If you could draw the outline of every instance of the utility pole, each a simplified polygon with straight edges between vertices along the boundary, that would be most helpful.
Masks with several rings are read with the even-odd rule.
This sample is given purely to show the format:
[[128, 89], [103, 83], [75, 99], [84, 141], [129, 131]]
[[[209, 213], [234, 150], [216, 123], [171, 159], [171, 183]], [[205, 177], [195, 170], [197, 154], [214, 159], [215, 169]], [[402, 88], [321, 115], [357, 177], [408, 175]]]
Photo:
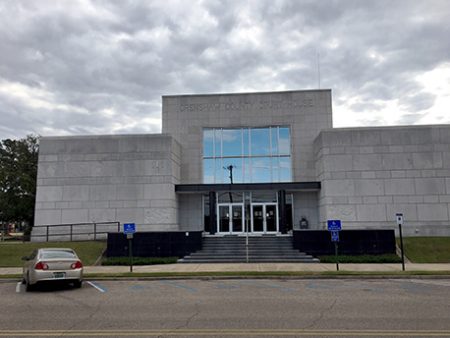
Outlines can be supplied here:
[[[233, 169], [235, 166], [234, 167], [231, 163], [229, 166], [225, 167], [223, 167], [224, 169], [229, 171], [230, 184], [233, 184]], [[233, 203], [232, 194], [231, 190], [229, 193], [230, 201], [230, 203]]]
[[236, 166], [230, 165], [226, 167], [224, 167], [224, 169], [229, 171], [229, 173], [230, 183], [233, 184], [233, 168]]

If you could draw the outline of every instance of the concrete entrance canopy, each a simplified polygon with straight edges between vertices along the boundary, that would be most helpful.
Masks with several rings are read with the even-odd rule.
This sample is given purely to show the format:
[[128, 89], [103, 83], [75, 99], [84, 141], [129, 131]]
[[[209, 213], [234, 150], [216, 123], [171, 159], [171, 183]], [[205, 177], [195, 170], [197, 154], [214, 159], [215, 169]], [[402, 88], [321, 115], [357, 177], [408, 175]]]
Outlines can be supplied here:
[[283, 190], [290, 192], [297, 191], [319, 191], [321, 186], [320, 182], [285, 182], [283, 183], [246, 183], [242, 184], [238, 183], [234, 184], [181, 184], [175, 185], [175, 189], [176, 193], [207, 193], [211, 191], [243, 191], [266, 190], [272, 190], [276, 191]]
[[[253, 205], [260, 206], [267, 203], [260, 201], [254, 204], [251, 200], [251, 193], [261, 191], [273, 192], [277, 194], [276, 202], [269, 203], [275, 207], [275, 212], [277, 216], [276, 225], [277, 230], [271, 232], [278, 233], [285, 233], [292, 228], [292, 200], [288, 208], [286, 204], [286, 193], [299, 192], [316, 192], [320, 190], [321, 182], [284, 182], [282, 183], [248, 183], [226, 184], [180, 184], [175, 186], [175, 190], [177, 194], [199, 194], [200, 197], [207, 194], [208, 204], [208, 221], [205, 221], [204, 227], [210, 234], [214, 234], [219, 229], [220, 217], [220, 213], [219, 209], [228, 206], [232, 207], [233, 201], [223, 204], [217, 205], [218, 200], [217, 193], [247, 192], [249, 199], [246, 201], [242, 200], [240, 204], [233, 203], [235, 207], [241, 206], [244, 218], [252, 213], [251, 222], [251, 230], [254, 224]], [[240, 226], [238, 232], [245, 231]], [[230, 224], [234, 222], [230, 218]], [[290, 214], [286, 210], [290, 209]]]

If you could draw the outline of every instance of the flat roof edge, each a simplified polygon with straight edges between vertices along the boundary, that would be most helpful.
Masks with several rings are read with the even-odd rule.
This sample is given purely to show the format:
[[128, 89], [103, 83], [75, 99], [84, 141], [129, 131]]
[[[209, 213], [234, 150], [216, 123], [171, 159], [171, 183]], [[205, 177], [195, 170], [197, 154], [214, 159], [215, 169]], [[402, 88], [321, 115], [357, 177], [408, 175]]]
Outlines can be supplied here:
[[450, 124], [424, 124], [422, 125], [401, 125], [379, 126], [367, 126], [345, 127], [337, 127], [325, 129], [321, 129], [320, 133], [325, 132], [333, 132], [356, 131], [364, 131], [377, 130], [400, 129], [408, 129], [431, 128], [450, 128]]
[[163, 98], [184, 97], [190, 97], [213, 96], [234, 96], [243, 95], [266, 94], [280, 94], [287, 93], [320, 92], [331, 92], [331, 89], [308, 89], [304, 90], [295, 90], [277, 91], [249, 92], [227, 93], [217, 93], [195, 94], [186, 94], [166, 95], [162, 95]]
[[168, 137], [173, 138], [173, 136], [167, 133], [154, 133], [150, 134], [109, 134], [77, 135], [54, 136], [40, 136], [40, 139], [47, 140], [56, 140], [77, 139], [98, 139], [123, 138], [127, 137], [128, 138], [151, 137]]

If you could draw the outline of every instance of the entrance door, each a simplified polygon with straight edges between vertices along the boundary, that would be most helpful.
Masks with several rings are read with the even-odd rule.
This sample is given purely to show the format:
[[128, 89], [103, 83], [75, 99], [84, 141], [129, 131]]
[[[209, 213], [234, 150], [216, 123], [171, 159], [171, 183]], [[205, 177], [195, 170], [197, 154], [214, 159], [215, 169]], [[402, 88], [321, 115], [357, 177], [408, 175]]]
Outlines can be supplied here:
[[219, 214], [218, 221], [218, 233], [229, 233], [230, 231], [230, 218], [229, 205], [219, 205], [218, 208], [219, 209], [218, 216]]
[[265, 207], [265, 213], [266, 232], [276, 232], [278, 231], [278, 227], [277, 225], [278, 221], [277, 216], [277, 205], [271, 204], [266, 204]]
[[278, 232], [278, 225], [277, 204], [264, 203], [266, 204], [252, 204], [252, 231], [258, 233], [274, 233]]
[[252, 208], [252, 232], [264, 232], [264, 205], [253, 205]]
[[231, 225], [231, 232], [234, 233], [242, 233], [243, 229], [243, 220], [244, 222], [243, 213], [243, 206], [244, 205], [241, 204], [237, 205], [231, 205], [232, 214]]
[[227, 234], [243, 233], [244, 218], [243, 215], [243, 204], [239, 203], [240, 204], [218, 204], [218, 233]]

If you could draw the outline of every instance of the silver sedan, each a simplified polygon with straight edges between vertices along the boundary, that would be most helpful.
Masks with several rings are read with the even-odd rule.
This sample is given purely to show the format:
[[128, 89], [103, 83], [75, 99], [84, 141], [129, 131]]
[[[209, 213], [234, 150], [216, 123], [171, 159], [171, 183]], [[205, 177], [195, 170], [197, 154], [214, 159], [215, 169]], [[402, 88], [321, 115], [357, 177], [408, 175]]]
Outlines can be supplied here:
[[30, 256], [26, 256], [22, 258], [25, 262], [23, 269], [23, 281], [26, 285], [26, 290], [29, 291], [38, 283], [42, 282], [63, 281], [72, 283], [76, 288], [80, 288], [82, 286], [83, 274], [83, 265], [74, 250], [67, 248], [46, 248], [34, 250]]

